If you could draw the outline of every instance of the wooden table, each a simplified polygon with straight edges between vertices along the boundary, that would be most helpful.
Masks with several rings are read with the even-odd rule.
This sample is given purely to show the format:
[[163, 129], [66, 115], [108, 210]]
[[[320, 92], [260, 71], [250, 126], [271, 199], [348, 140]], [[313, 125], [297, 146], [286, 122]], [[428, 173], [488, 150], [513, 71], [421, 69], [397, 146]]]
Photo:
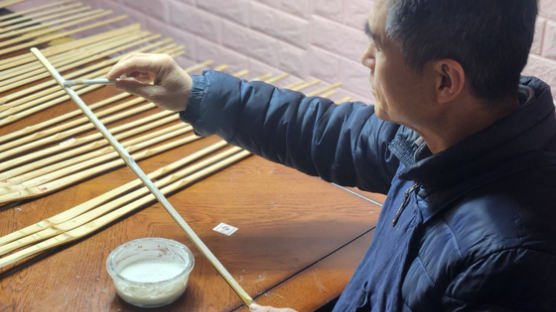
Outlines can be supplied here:
[[[169, 196], [169, 200], [244, 288], [259, 304], [291, 307], [303, 311], [312, 311], [339, 295], [371, 241], [373, 229], [379, 214], [380, 207], [315, 177], [310, 177], [289, 168], [253, 156]], [[152, 236], [169, 238], [182, 242], [194, 251], [196, 263], [185, 295], [172, 305], [151, 311], [224, 311], [243, 310], [241, 301], [191, 243], [160, 205], [152, 204], [88, 237], [39, 255], [0, 273], [0, 311], [141, 311], [125, 303], [118, 297], [104, 265], [108, 254], [119, 245], [133, 239]], [[134, 179], [129, 168], [121, 167], [49, 195], [0, 207], [0, 235], [4, 235], [65, 210]], [[208, 138], [139, 162], [144, 171], [149, 172], [213, 142], [217, 138]], [[0, 129], [0, 135], [77, 108], [73, 103], [65, 103]], [[112, 87], [106, 87], [82, 97], [88, 104], [116, 93]], [[229, 237], [211, 230], [222, 221], [240, 229]], [[365, 194], [379, 201], [384, 200], [381, 195]]]

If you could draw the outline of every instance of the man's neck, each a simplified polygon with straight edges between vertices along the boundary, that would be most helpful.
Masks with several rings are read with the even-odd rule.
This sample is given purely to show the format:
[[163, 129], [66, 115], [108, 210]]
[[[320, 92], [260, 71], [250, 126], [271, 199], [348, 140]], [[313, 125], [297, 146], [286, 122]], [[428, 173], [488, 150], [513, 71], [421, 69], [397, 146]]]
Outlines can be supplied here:
[[445, 150], [466, 138], [488, 127], [497, 121], [507, 116], [519, 108], [518, 96], [495, 101], [481, 101], [474, 97], [470, 96], [465, 99], [459, 99], [458, 103], [452, 103], [450, 108], [446, 109], [444, 113], [440, 114], [428, 127], [423, 127], [422, 131], [416, 130], [422, 137], [426, 143], [430, 151], [434, 154]]

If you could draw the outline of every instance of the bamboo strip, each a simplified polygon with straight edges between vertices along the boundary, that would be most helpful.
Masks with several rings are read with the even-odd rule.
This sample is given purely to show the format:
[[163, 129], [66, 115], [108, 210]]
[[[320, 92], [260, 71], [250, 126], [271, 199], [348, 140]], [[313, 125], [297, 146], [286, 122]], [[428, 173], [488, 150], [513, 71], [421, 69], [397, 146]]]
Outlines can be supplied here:
[[267, 82], [265, 83], [272, 84], [280, 80], [287, 78], [290, 75], [286, 73], [285, 73], [278, 76], [271, 78], [265, 81]]
[[[124, 50], [121, 45], [129, 45], [134, 42], [138, 45], [144, 42], [148, 38], [155, 40], [160, 35], [151, 35], [147, 32], [134, 32], [129, 34], [111, 38], [100, 44], [94, 44], [89, 47], [77, 49], [55, 55], [51, 58], [58, 66], [63, 67], [65, 66], [64, 71], [77, 67], [71, 65], [77, 62], [84, 64], [84, 59], [96, 60], [102, 57], [101, 55], [108, 56], [107, 52], [114, 50], [118, 53], [118, 50]], [[0, 80], [1, 92], [7, 91], [18, 86], [14, 84], [25, 79], [25, 83], [29, 83], [40, 79], [30, 79], [30, 77], [43, 77], [45, 72], [39, 63], [34, 63], [29, 63], [4, 71]], [[136, 41], [141, 39], [141, 42]]]
[[[136, 179], [87, 201], [72, 208], [64, 211], [49, 218], [9, 234], [0, 238], [0, 246], [1, 246], [18, 239], [38, 232], [47, 227], [67, 221], [115, 198], [119, 197], [128, 192], [142, 185], [140, 179]], [[224, 141], [219, 141], [188, 156], [182, 159], [167, 165], [154, 171], [148, 175], [150, 179], [155, 179], [172, 172], [180, 168], [220, 149], [228, 144]]]
[[[15, 36], [22, 34], [28, 33], [54, 25], [75, 19], [83, 16], [87, 16], [92, 14], [96, 11], [86, 11], [91, 8], [87, 6], [83, 6], [72, 10], [68, 10], [68, 6], [63, 8], [62, 12], [56, 14], [50, 15], [46, 17], [41, 19], [31, 20], [28, 22], [22, 23], [18, 23], [5, 28], [0, 28], [0, 38], [7, 38]], [[38, 24], [42, 21], [50, 20], [52, 19], [56, 19], [52, 21]], [[81, 14], [73, 15], [77, 13], [83, 13]]]
[[[94, 133], [87, 136], [75, 139], [63, 144], [54, 145], [41, 150], [35, 153], [29, 153], [17, 158], [7, 160], [3, 162], [7, 169], [18, 165], [26, 163], [35, 159], [40, 158], [56, 153], [97, 140], [102, 137], [97, 133]], [[164, 118], [172, 114], [167, 111], [161, 111], [161, 112], [136, 120], [111, 128], [110, 132], [117, 133], [129, 130], [148, 123], [154, 123], [156, 120]]]
[[[40, 110], [60, 103], [68, 99], [67, 95], [61, 90], [56, 91], [56, 87], [52, 87], [52, 88], [45, 90], [0, 106], [0, 118], [0, 125], [9, 123], [22, 118], [30, 114]], [[111, 68], [110, 64], [104, 68], [80, 77], [81, 78], [93, 78], [104, 74]], [[82, 85], [74, 87], [74, 90], [81, 94], [85, 92], [82, 89], [89, 91], [103, 86], [101, 85], [93, 85], [87, 86]], [[168, 51], [169, 55], [176, 56], [182, 53], [181, 48]], [[48, 102], [43, 105], [37, 106], [45, 100], [49, 100], [57, 97], [57, 100]], [[26, 109], [25, 113], [17, 116], [13, 114]], [[106, 64], [102, 64], [97, 66], [87, 67], [87, 71]], [[71, 77], [79, 76], [74, 72], [67, 76]], [[161, 48], [153, 52], [160, 52], [166, 48]]]
[[[51, 134], [47, 132], [38, 133], [37, 131], [53, 125], [59, 125], [59, 128], [56, 128], [55, 132], [61, 131], [66, 129], [69, 127], [63, 126], [68, 123], [62, 123], [63, 121], [74, 117], [81, 114], [81, 110], [76, 110], [34, 125], [28, 126], [20, 130], [9, 133], [0, 137], [0, 142], [10, 141], [27, 134], [32, 140]], [[94, 110], [112, 102], [132, 95], [124, 92], [115, 96], [90, 105], [90, 108]], [[208, 66], [213, 63], [212, 59], [192, 66], [185, 69], [186, 72], [191, 73], [195, 71]], [[0, 151], [4, 150], [3, 145], [1, 146]]]
[[0, 8], [2, 8], [15, 4], [25, 1], [26, 0], [6, 0], [1, 2], [0, 3]]
[[[46, 173], [44, 175], [40, 169], [37, 175], [32, 173], [12, 178], [8, 182], [15, 182], [12, 188], [22, 189], [44, 184], [65, 176], [81, 171], [85, 168], [91, 168], [94, 166], [108, 162], [113, 159], [118, 157], [118, 154], [109, 147], [106, 149], [101, 149], [100, 154], [97, 150], [79, 157], [71, 158], [53, 165], [53, 167], [45, 168]], [[149, 147], [174, 138], [192, 131], [192, 127], [179, 124], [156, 131], [128, 141], [125, 144], [126, 149], [129, 153], [133, 153], [141, 151]]]
[[341, 84], [343, 83], [336, 83], [332, 85], [331, 85], [319, 90], [307, 93], [306, 97], [307, 96], [316, 96], [318, 95], [326, 92], [337, 88], [343, 85]]
[[[4, 144], [0, 145], [0, 152], [21, 146], [32, 141], [58, 133], [64, 130], [78, 126], [87, 122], [86, 121], [85, 116], [68, 122], [62, 123], [54, 127], [44, 130], [36, 132], [18, 139], [12, 140]], [[112, 114], [135, 105], [145, 100], [136, 98], [98, 112], [98, 116], [102, 117], [107, 115]], [[101, 106], [106, 105], [130, 96], [128, 93], [121, 93], [117, 95], [98, 102], [94, 103], [91, 109], [95, 109]]]
[[61, 5], [66, 3], [74, 1], [75, 0], [61, 0], [59, 1], [58, 1], [43, 5], [34, 7], [29, 9], [23, 10], [16, 12], [7, 14], [0, 16], [0, 21], [1, 21], [13, 18], [17, 16], [27, 15], [28, 14], [37, 11], [43, 11], [48, 8], [55, 6]]
[[[119, 45], [121, 41], [127, 41], [126, 38], [131, 37], [143, 37], [148, 36], [149, 32], [132, 31], [127, 34], [124, 34], [108, 38], [101, 43], [92, 43], [86, 47], [80, 47], [51, 56], [54, 62], [60, 66], [67, 65], [68, 63], [88, 57], [97, 53], [102, 53], [104, 51], [105, 44], [112, 48]], [[29, 62], [18, 66], [1, 71], [1, 75], [2, 85], [7, 84], [6, 80], [23, 75], [27, 75], [31, 72], [36, 73], [42, 73], [46, 71], [41, 67], [39, 62]], [[25, 76], [20, 79], [27, 78], [27, 76]]]
[[[90, 177], [118, 167], [126, 164], [121, 158], [72, 174], [41, 185], [24, 188], [15, 187], [13, 191], [9, 191], [9, 186], [2, 187], [8, 191], [0, 195], [0, 203], [6, 203], [17, 200], [21, 200], [34, 197], [41, 196], [51, 193], [72, 184], [86, 179]], [[192, 135], [168, 143], [141, 151], [133, 154], [134, 159], [141, 160], [158, 154], [197, 140], [201, 139], [201, 137]]]
[[[37, 140], [31, 142], [2, 152], [0, 154], [0, 159], [5, 159], [25, 152], [53, 142], [59, 142], [78, 134], [91, 129], [89, 125], [87, 124], [74, 128]], [[104, 121], [109, 123], [120, 120], [157, 107], [153, 104], [149, 103], [108, 117]], [[93, 135], [92, 135], [75, 140], [81, 142], [90, 140]], [[58, 145], [58, 150], [69, 148], [68, 144]], [[13, 162], [9, 160], [5, 162], [6, 169]], [[30, 153], [24, 156], [29, 157]], [[42, 155], [42, 151], [39, 151]]]
[[[95, 53], [89, 56], [81, 54], [75, 58], [66, 59], [61, 62], [59, 62], [61, 70], [64, 71], [78, 67], [91, 62], [96, 61], [102, 58], [110, 55], [150, 41], [158, 38], [161, 35], [151, 35], [143, 38], [130, 35], [125, 39], [118, 42], [121, 43], [127, 43], [120, 46], [109, 48], [100, 53]], [[13, 73], [18, 76], [5, 82], [6, 86], [0, 87], [0, 92], [4, 92], [18, 87], [47, 77], [48, 73], [40, 69], [36, 69], [36, 70], [23, 74]], [[168, 43], [172, 39], [168, 39], [158, 42], [159, 45]], [[46, 82], [40, 85], [47, 86], [52, 84]], [[143, 34], [138, 35], [142, 36]]]
[[21, 14], [17, 12], [11, 13], [20, 16], [6, 21], [0, 22], [0, 28], [4, 28], [5, 26], [9, 26], [15, 24], [23, 24], [27, 21], [31, 20], [35, 20], [38, 22], [42, 21], [41, 17], [51, 14], [66, 10], [69, 8], [72, 8], [84, 5], [81, 3], [72, 4], [48, 10], [45, 10], [38, 13], [29, 14], [25, 15], [22, 12]]
[[335, 90], [331, 90], [321, 94], [320, 97], [327, 98], [328, 98], [337, 93], [337, 91]]
[[347, 96], [345, 97], [340, 99], [335, 102], [337, 103], [341, 103], [353, 101], [353, 98], [349, 96]]
[[[101, 139], [90, 143], [78, 146], [72, 149], [68, 149], [60, 153], [45, 157], [35, 157], [40, 159], [0, 173], [0, 181], [13, 184], [17, 181], [23, 181], [27, 178], [21, 174], [28, 172], [33, 172], [32, 176], [64, 168], [67, 164], [63, 164], [63, 160], [69, 160], [68, 164], [72, 164], [78, 161], [85, 160], [92, 157], [93, 153], [107, 145], [107, 141]], [[127, 131], [114, 135], [119, 139], [125, 139], [130, 137], [167, 124], [178, 120], [178, 116], [174, 114], [169, 116]], [[45, 166], [52, 164], [53, 168], [45, 169]], [[172, 130], [168, 126], [165, 130], [167, 131]], [[76, 158], [75, 155], [82, 155]], [[182, 129], [185, 126], [180, 125]]]
[[98, 22], [94, 23], [57, 34], [43, 37], [32, 40], [28, 42], [2, 49], [0, 49], [0, 55], [3, 55], [12, 52], [35, 46], [60, 38], [65, 37], [81, 32], [95, 28], [112, 23], [113, 23], [124, 19], [128, 17], [125, 15], [120, 16]]
[[[5, 96], [0, 99], [0, 103], [4, 103], [0, 107], [0, 112], [7, 110], [7, 109], [15, 107], [28, 101], [40, 98], [45, 98], [45, 96], [53, 93], [53, 92], [61, 90], [62, 88], [49, 80], [34, 86]], [[112, 66], [114, 64], [126, 55], [121, 55], [117, 57], [103, 61], [98, 62], [78, 70], [72, 72], [67, 75], [68, 79], [79, 78], [95, 78], [108, 72]], [[148, 50], [159, 45], [161, 43], [154, 43], [134, 51], [137, 52]], [[163, 51], [173, 51], [167, 47], [163, 47]], [[52, 85], [53, 87], [46, 89], [44, 89]], [[135, 53], [133, 51], [127, 54]], [[86, 73], [90, 73], [84, 76], [82, 76]], [[41, 89], [43, 91], [36, 92]], [[90, 72], [96, 70], [94, 73]]]
[[[65, 52], [80, 48], [107, 40], [110, 38], [131, 32], [139, 31], [140, 27], [138, 23], [104, 32], [83, 38], [52, 46], [44, 49], [45, 55], [52, 56]], [[30, 62], [34, 62], [37, 60], [29, 53], [24, 53], [19, 55], [3, 59], [0, 60], [0, 70], [4, 70], [25, 64]]]
[[75, 21], [70, 22], [43, 30], [37, 31], [33, 33], [27, 34], [22, 35], [16, 38], [8, 40], [0, 41], [0, 48], [12, 45], [18, 43], [45, 35], [56, 31], [88, 21], [102, 17], [113, 13], [112, 11], [94, 10], [92, 15], [88, 14], [91, 12], [86, 12], [78, 15], [85, 15], [86, 17], [81, 18]]

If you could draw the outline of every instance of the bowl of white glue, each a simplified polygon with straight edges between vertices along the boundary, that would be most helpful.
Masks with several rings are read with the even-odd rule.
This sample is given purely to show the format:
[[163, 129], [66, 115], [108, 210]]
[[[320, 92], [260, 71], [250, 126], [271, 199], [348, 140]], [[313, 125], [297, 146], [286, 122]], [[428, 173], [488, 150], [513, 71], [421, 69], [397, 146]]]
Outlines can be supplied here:
[[192, 252], [184, 245], [171, 239], [153, 238], [143, 238], [127, 242], [114, 249], [107, 258], [106, 264], [107, 270], [113, 281], [118, 295], [127, 302], [135, 306], [152, 308], [167, 305], [173, 302], [181, 296], [186, 288], [189, 276], [194, 266], [194, 257]]

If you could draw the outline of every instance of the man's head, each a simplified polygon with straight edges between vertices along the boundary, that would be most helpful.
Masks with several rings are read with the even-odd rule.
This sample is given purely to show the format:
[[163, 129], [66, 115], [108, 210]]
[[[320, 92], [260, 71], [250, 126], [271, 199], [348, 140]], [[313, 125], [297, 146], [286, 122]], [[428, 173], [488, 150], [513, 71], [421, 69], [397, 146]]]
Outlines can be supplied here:
[[389, 7], [386, 20], [385, 31], [389, 37], [400, 44], [406, 63], [412, 68], [420, 72], [428, 61], [439, 59], [452, 59], [460, 63], [464, 70], [472, 93], [479, 98], [494, 99], [511, 96], [516, 93], [520, 74], [526, 63], [533, 38], [537, 8], [537, 0], [385, 0]]
[[378, 117], [407, 126], [417, 131], [425, 140], [431, 149], [440, 150], [485, 127], [518, 107], [517, 93], [520, 74], [526, 63], [533, 37], [537, 8], [537, 0], [375, 0], [375, 5], [365, 29], [372, 41], [363, 57], [363, 64], [370, 69], [371, 81], [376, 99], [375, 111]]

